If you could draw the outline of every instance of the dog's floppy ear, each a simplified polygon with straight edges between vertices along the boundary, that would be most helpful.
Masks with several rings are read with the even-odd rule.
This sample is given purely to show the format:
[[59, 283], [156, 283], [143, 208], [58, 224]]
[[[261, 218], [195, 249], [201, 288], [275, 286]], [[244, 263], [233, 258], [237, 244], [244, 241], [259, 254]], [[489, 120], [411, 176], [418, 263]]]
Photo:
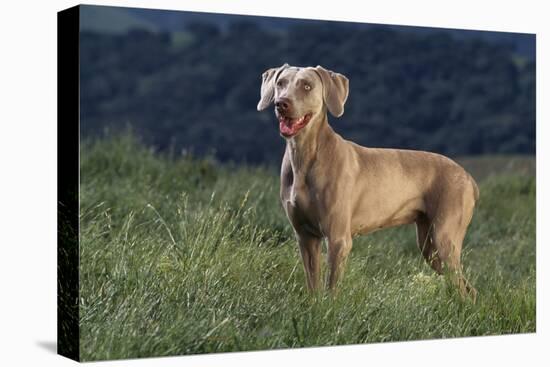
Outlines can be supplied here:
[[262, 74], [262, 78], [261, 93], [260, 100], [257, 106], [257, 110], [260, 111], [266, 109], [274, 100], [274, 93], [275, 83], [277, 78], [281, 72], [290, 66], [286, 63], [280, 67], [276, 68], [271, 68], [267, 70]]
[[323, 86], [324, 100], [330, 113], [335, 117], [339, 117], [343, 115], [344, 111], [344, 105], [347, 99], [349, 92], [349, 80], [343, 75], [326, 69], [318, 65], [314, 69], [321, 78]]

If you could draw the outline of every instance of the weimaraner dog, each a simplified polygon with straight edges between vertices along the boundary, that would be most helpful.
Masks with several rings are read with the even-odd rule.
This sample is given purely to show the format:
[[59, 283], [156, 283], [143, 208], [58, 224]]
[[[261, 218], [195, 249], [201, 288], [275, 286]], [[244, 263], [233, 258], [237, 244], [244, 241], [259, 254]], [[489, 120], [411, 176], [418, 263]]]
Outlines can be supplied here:
[[333, 131], [328, 122], [327, 110], [335, 117], [342, 116], [349, 91], [349, 80], [343, 75], [320, 67], [293, 67], [285, 64], [281, 67], [269, 69], [262, 74], [261, 98], [256, 109], [263, 110], [274, 102], [280, 133], [286, 139], [286, 148], [282, 163], [280, 197], [287, 216], [295, 232], [299, 245], [309, 290], [316, 290], [320, 285], [321, 241], [326, 237], [328, 244], [328, 288], [334, 290], [352, 246], [352, 236], [366, 234], [383, 228], [412, 223], [416, 223], [417, 243], [425, 259], [437, 273], [442, 274], [444, 263], [463, 298], [469, 296], [475, 301], [476, 291], [462, 275], [461, 248], [479, 193], [476, 183], [464, 169], [450, 159], [438, 154], [421, 151], [391, 149], [367, 148], [346, 140]]

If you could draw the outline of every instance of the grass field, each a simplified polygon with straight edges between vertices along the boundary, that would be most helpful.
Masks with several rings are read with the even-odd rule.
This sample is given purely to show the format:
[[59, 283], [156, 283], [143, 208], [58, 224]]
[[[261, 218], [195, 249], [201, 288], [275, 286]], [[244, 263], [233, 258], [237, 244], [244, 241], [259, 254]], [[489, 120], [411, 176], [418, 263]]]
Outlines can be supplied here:
[[[80, 297], [81, 359], [92, 360], [362, 343], [535, 332], [535, 180], [533, 174], [505, 169], [505, 176], [493, 171], [480, 180], [481, 199], [466, 238], [463, 259], [466, 275], [479, 291], [477, 303], [462, 302], [443, 277], [435, 276], [416, 248], [413, 225], [355, 238], [345, 275], [336, 298], [324, 293], [312, 297], [306, 290], [302, 265], [292, 232], [278, 200], [278, 176], [275, 170], [215, 164], [207, 159], [162, 157], [142, 146], [128, 135], [114, 139], [83, 144], [81, 148], [81, 198]], [[480, 161], [470, 160], [482, 172], [490, 172], [491, 160], [485, 160], [487, 168], [478, 167]]]

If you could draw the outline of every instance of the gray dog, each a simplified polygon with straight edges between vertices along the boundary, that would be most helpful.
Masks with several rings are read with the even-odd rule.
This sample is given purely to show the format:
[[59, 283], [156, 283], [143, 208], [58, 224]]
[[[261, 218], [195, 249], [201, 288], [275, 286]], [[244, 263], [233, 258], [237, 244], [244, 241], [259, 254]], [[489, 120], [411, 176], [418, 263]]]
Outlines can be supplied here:
[[465, 170], [449, 158], [429, 152], [391, 149], [366, 148], [344, 139], [333, 131], [328, 122], [327, 110], [335, 117], [342, 116], [349, 89], [349, 82], [345, 76], [320, 67], [294, 67], [286, 65], [268, 70], [262, 74], [261, 98], [256, 108], [263, 110], [274, 102], [280, 133], [286, 139], [286, 150], [282, 161], [280, 198], [298, 240], [304, 266], [308, 288], [315, 291], [320, 285], [321, 240], [326, 238], [328, 242], [328, 260], [329, 272], [327, 282], [328, 289], [334, 289], [342, 273], [346, 259], [352, 247], [352, 236], [359, 234], [366, 234], [383, 228], [412, 223], [416, 224], [418, 246], [426, 260], [437, 273], [441, 274], [444, 263], [462, 296], [469, 296], [475, 301], [476, 291], [463, 276], [461, 262], [462, 243], [479, 194], [475, 181]]

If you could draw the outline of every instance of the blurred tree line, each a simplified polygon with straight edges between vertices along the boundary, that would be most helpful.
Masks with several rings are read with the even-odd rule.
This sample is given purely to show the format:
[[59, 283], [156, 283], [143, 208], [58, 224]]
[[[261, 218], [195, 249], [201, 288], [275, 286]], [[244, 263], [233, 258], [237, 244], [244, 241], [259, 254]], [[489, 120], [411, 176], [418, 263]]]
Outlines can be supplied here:
[[329, 118], [334, 129], [346, 138], [366, 146], [407, 148], [433, 151], [453, 156], [510, 153], [535, 154], [535, 62], [516, 54], [510, 46], [474, 39], [458, 39], [437, 30], [428, 34], [400, 32], [382, 27], [363, 29], [338, 23], [322, 22], [295, 25], [283, 31], [268, 30], [255, 23], [240, 20], [222, 29], [213, 24], [192, 22], [182, 31], [167, 33], [135, 29], [121, 35], [81, 32], [81, 131], [84, 136], [100, 136], [129, 126], [148, 143], [160, 150], [190, 151], [197, 155], [212, 154], [221, 161], [279, 164], [284, 147], [272, 109], [256, 112], [262, 72], [286, 62], [292, 65], [320, 65], [346, 75], [350, 80], [350, 94], [344, 115], [339, 119]]

